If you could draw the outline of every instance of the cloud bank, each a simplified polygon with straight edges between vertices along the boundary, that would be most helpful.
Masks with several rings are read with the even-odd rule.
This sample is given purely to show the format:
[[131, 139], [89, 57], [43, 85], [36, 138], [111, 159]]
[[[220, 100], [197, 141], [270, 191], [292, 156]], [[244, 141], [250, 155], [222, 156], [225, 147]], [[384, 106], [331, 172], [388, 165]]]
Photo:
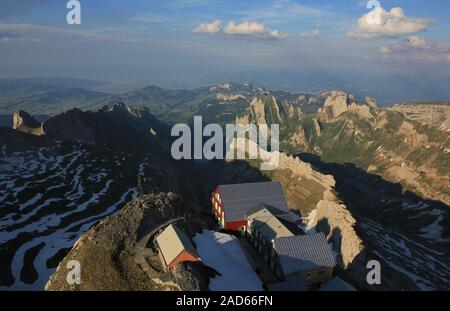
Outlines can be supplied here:
[[314, 38], [319, 36], [320, 34], [320, 29], [316, 29], [309, 31], [300, 33], [299, 37], [300, 36], [302, 38]]
[[382, 56], [386, 58], [390, 58], [398, 60], [408, 60], [420, 62], [450, 62], [450, 43], [444, 43], [425, 39], [418, 36], [411, 36], [399, 43], [388, 46], [382, 46], [379, 51]]

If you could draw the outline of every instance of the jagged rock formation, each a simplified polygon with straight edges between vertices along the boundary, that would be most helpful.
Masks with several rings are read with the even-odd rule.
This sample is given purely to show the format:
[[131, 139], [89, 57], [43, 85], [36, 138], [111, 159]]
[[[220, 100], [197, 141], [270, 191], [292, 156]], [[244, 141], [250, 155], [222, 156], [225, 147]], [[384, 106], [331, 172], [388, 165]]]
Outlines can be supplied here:
[[44, 135], [44, 131], [40, 123], [34, 119], [31, 115], [26, 112], [21, 110], [22, 111], [14, 112], [13, 117], [13, 129], [25, 133], [37, 136], [41, 136]]
[[280, 153], [279, 165], [278, 169], [280, 170], [287, 169], [291, 170], [293, 174], [309, 179], [313, 180], [317, 182], [329, 190], [335, 186], [335, 181], [331, 175], [325, 175], [320, 173], [312, 168], [311, 164], [305, 162], [301, 160], [297, 157], [290, 156], [285, 153]]
[[[363, 251], [364, 246], [362, 241], [355, 231], [356, 220], [350, 213], [345, 205], [330, 201], [321, 200], [317, 205], [314, 220], [314, 224], [316, 227], [316, 231], [325, 233], [329, 241], [333, 242], [333, 249], [339, 254], [337, 260], [339, 265], [345, 269], [349, 267], [357, 256]], [[360, 270], [364, 270], [362, 266]]]
[[348, 109], [349, 104], [354, 101], [354, 97], [345, 92], [339, 91], [331, 91], [326, 100], [323, 107], [318, 111], [321, 116], [321, 120], [332, 120], [338, 117]]
[[[321, 155], [326, 161], [335, 162], [350, 162], [355, 163], [364, 169], [380, 175], [388, 180], [401, 183], [408, 190], [420, 193], [424, 197], [441, 200], [446, 203], [450, 204], [450, 195], [448, 185], [450, 185], [448, 160], [450, 151], [450, 141], [445, 124], [450, 121], [445, 116], [447, 109], [433, 110], [435, 123], [424, 123], [431, 118], [431, 114], [426, 115], [421, 106], [411, 105], [408, 109], [408, 119], [403, 113], [390, 109], [381, 109], [354, 103], [346, 105], [348, 98], [343, 92], [337, 92], [334, 97], [329, 97], [328, 104], [318, 111], [321, 132], [317, 131], [317, 127], [314, 121], [315, 114], [310, 119], [306, 118], [302, 120], [300, 126], [306, 129], [304, 141], [297, 145], [297, 149], [293, 145], [289, 150], [297, 150], [301, 148], [305, 151]], [[343, 108], [339, 112], [337, 118], [332, 108], [335, 102], [337, 107]], [[423, 124], [413, 119], [422, 120]]]
[[[165, 125], [160, 122], [146, 109], [136, 110], [127, 106], [122, 103], [118, 103], [110, 107], [105, 107], [97, 112], [84, 111], [77, 109], [73, 109], [49, 119], [43, 123], [43, 128], [47, 136], [56, 140], [62, 140], [81, 141], [89, 143], [104, 143], [121, 148], [137, 150], [144, 150], [157, 149], [156, 146], [160, 145], [160, 139], [167, 137], [168, 129]], [[157, 133], [161, 135], [154, 135]]]
[[299, 128], [298, 130], [291, 135], [289, 142], [291, 144], [305, 148], [306, 148], [306, 143], [305, 145], [306, 138], [305, 131], [303, 128]]
[[317, 119], [313, 119], [313, 125], [315, 130], [315, 134], [320, 137], [322, 133], [322, 129], [321, 128], [318, 120]]
[[[252, 119], [258, 124], [268, 124], [267, 119], [269, 116], [273, 120], [281, 120], [280, 107], [275, 97], [267, 94], [267, 95], [260, 96], [254, 97], [250, 104], [252, 115]], [[267, 116], [271, 111], [274, 115]]]
[[359, 118], [364, 119], [372, 123], [374, 118], [370, 111], [371, 108], [369, 106], [365, 105], [359, 105], [355, 103], [352, 103], [352, 104], [348, 106], [348, 111], [357, 115]]

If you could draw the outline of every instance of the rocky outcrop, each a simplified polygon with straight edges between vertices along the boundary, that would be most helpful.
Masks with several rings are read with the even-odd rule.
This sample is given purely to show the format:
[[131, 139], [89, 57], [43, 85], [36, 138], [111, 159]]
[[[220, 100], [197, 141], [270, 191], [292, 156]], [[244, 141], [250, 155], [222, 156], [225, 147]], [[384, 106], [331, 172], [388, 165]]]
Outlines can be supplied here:
[[[266, 93], [265, 95], [259, 96], [254, 97], [250, 104], [251, 111], [252, 113], [252, 117], [257, 124], [265, 124], [269, 122], [268, 117], [272, 118], [272, 121], [276, 120], [280, 121], [281, 119], [280, 111], [280, 107], [275, 97]], [[266, 111], [274, 111], [274, 115], [267, 115]]]
[[265, 112], [264, 103], [259, 97], [254, 97], [250, 104], [250, 106], [252, 110], [252, 115], [257, 124], [266, 124], [265, 116]]
[[317, 119], [313, 119], [313, 124], [315, 132], [315, 133], [317, 136], [321, 136], [322, 132], [322, 130], [318, 120]]
[[365, 102], [368, 106], [373, 108], [377, 108], [377, 102], [375, 98], [368, 96], [365, 97]]
[[364, 248], [362, 240], [358, 236], [354, 228], [356, 224], [356, 220], [347, 209], [345, 205], [330, 201], [321, 200], [317, 205], [315, 216], [316, 231], [323, 232], [327, 235], [328, 240], [333, 243], [333, 249], [339, 254], [338, 258], [338, 264], [344, 268], [347, 268], [361, 252]]
[[240, 117], [236, 116], [235, 123], [236, 124], [240, 124], [244, 126], [246, 126], [250, 124], [250, 119], [248, 115], [244, 115]]
[[[192, 213], [189, 206], [178, 196], [172, 193], [161, 193], [144, 197], [143, 203], [132, 201], [116, 214], [108, 217], [87, 231], [76, 243], [68, 254], [60, 263], [56, 271], [51, 277], [44, 289], [51, 291], [87, 291], [110, 290], [114, 291], [131, 290], [192, 290], [198, 287], [199, 283], [194, 275], [187, 276], [188, 272], [181, 267], [175, 273], [182, 274], [182, 278], [176, 277], [170, 273], [163, 271], [157, 252], [153, 251], [151, 247], [143, 248], [138, 245], [141, 240], [148, 239], [147, 235], [171, 218], [173, 214]], [[69, 270], [66, 265], [73, 260], [79, 261], [81, 268], [81, 285], [71, 285], [65, 280]], [[189, 234], [189, 230], [195, 229], [183, 228]]]
[[118, 103], [110, 107], [105, 107], [96, 112], [84, 111], [77, 109], [73, 109], [49, 119], [43, 123], [43, 128], [47, 136], [52, 139], [63, 141], [67, 140], [74, 141], [80, 141], [88, 143], [103, 143], [123, 149], [130, 148], [133, 150], [158, 149], [162, 138], [169, 137], [169, 132], [168, 127], [160, 122], [145, 109], [137, 110], [131, 108], [122, 103]]
[[332, 175], [325, 175], [320, 173], [312, 168], [311, 164], [304, 162], [297, 157], [290, 156], [284, 153], [280, 153], [279, 161], [279, 165], [278, 169], [280, 170], [287, 169], [291, 170], [293, 174], [309, 179], [313, 180], [317, 182], [327, 189], [332, 189], [335, 185], [335, 181]]
[[229, 95], [222, 93], [217, 93], [216, 97], [217, 99], [218, 100], [227, 102], [232, 101], [239, 99], [246, 99], [245, 96], [244, 96], [240, 94], [229, 94]]
[[292, 134], [289, 141], [291, 145], [297, 146], [306, 149], [307, 145], [305, 131], [303, 128], [299, 128], [296, 132]]
[[367, 250], [362, 240], [355, 231], [356, 221], [345, 205], [336, 203], [332, 201], [322, 200], [317, 205], [312, 222], [307, 225], [315, 225], [315, 231], [322, 232], [326, 235], [328, 240], [332, 245], [333, 251], [337, 253], [336, 260], [339, 267], [338, 271], [345, 271], [345, 275], [352, 280], [362, 288], [367, 288], [366, 277], [367, 271], [366, 267], [369, 257]]
[[345, 92], [341, 91], [331, 91], [328, 96], [324, 104], [323, 108], [319, 109], [319, 114], [321, 115], [321, 119], [326, 120], [332, 120], [338, 117], [347, 110], [350, 103], [354, 101], [354, 97]]
[[17, 111], [19, 112], [14, 112], [13, 117], [13, 129], [24, 133], [33, 135], [37, 136], [41, 136], [45, 134], [42, 127], [40, 123], [34, 119], [31, 115], [24, 111]]
[[373, 116], [370, 111], [371, 108], [369, 106], [365, 105], [359, 105], [355, 103], [353, 103], [348, 106], [348, 110], [346, 111], [349, 111], [358, 115], [358, 117], [367, 121], [373, 119]]

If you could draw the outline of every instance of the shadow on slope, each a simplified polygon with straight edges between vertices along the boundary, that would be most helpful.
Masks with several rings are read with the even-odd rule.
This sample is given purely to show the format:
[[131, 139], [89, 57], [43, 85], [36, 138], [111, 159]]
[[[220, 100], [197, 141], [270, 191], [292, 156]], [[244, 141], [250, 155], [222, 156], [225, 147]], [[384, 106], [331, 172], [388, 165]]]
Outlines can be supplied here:
[[[368, 260], [375, 259], [382, 261], [382, 285], [374, 288], [377, 289], [402, 289], [406, 290], [423, 289], [450, 289], [449, 273], [450, 263], [450, 233], [449, 206], [441, 202], [424, 199], [409, 191], [404, 192], [401, 185], [387, 181], [377, 175], [368, 173], [352, 164], [325, 163], [318, 155], [303, 153], [299, 155], [301, 160], [311, 163], [321, 173], [332, 175], [336, 182], [335, 190], [339, 198], [346, 206], [356, 220], [355, 230], [365, 245], [365, 249], [353, 259], [346, 271], [353, 270], [361, 274], [358, 283], [361, 288], [374, 289], [365, 283], [365, 275], [364, 268]], [[326, 219], [320, 221], [326, 222]]]

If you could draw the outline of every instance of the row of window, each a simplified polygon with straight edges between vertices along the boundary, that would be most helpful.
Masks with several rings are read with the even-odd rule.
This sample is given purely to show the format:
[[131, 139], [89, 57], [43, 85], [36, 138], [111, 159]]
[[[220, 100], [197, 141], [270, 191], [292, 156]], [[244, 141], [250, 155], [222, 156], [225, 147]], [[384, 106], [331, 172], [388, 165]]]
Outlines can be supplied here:
[[269, 264], [270, 268], [275, 271], [275, 264], [277, 255], [276, 254], [275, 250], [273, 248], [262, 233], [261, 233], [252, 226], [252, 228], [251, 228], [253, 244], [258, 253], [263, 254], [264, 256], [265, 261]]
[[218, 214], [221, 215], [223, 211], [221, 205], [215, 200], [213, 200], [213, 205], [215, 209], [216, 211], [217, 209]]
[[222, 203], [221, 200], [220, 194], [218, 193], [214, 193], [214, 196], [219, 203]]

